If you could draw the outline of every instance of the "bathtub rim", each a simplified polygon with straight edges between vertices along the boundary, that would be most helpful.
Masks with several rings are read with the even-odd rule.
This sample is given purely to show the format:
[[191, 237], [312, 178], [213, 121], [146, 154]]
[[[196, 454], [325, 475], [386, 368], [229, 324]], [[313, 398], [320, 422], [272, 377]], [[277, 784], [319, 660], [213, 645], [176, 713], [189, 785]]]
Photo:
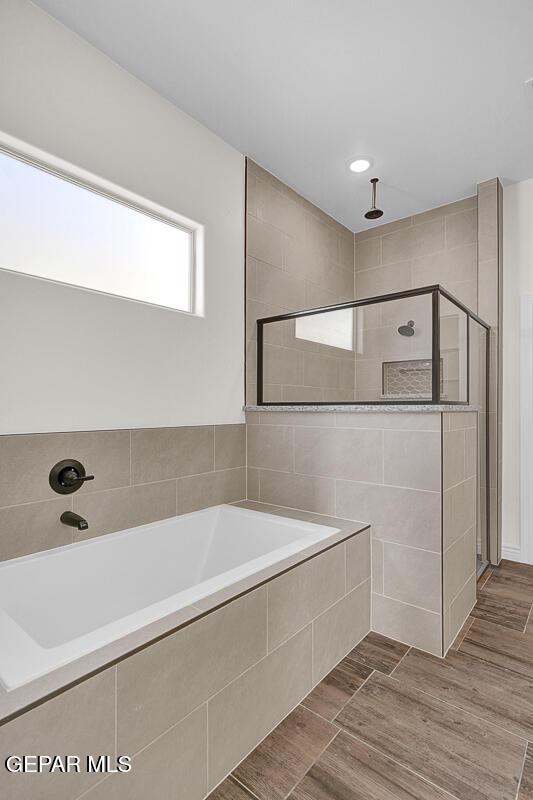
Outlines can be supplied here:
[[290, 519], [336, 527], [339, 531], [261, 570], [238, 581], [230, 586], [218, 590], [194, 604], [187, 606], [146, 625], [29, 682], [11, 690], [7, 690], [0, 686], [0, 727], [5, 724], [80, 683], [116, 665], [125, 659], [188, 626], [233, 601], [251, 592], [323, 553], [343, 543], [370, 528], [369, 523], [323, 515], [290, 507], [284, 507], [247, 500], [223, 505], [246, 508], [277, 516], [285, 516]]

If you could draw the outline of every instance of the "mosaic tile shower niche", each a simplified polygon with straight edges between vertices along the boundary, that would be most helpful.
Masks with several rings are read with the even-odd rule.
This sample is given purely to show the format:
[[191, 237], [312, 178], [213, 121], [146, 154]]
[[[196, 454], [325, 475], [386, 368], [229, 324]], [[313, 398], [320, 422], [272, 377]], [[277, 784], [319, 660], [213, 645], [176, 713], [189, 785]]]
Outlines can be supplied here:
[[[432, 399], [432, 359], [413, 359], [409, 360], [383, 362], [382, 369], [382, 393], [385, 398], [395, 398]], [[441, 385], [443, 373], [443, 360], [441, 358], [440, 367]]]

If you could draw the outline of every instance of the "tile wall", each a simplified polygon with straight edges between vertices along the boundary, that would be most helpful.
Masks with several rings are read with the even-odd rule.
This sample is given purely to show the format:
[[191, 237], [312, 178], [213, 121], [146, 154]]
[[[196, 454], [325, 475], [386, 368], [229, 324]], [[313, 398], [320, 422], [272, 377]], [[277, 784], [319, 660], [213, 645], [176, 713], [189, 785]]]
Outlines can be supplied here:
[[[357, 299], [440, 283], [473, 311], [477, 311], [477, 197], [473, 197], [355, 234], [355, 295]], [[359, 311], [360, 342], [356, 356], [356, 399], [360, 401], [381, 399], [381, 362], [431, 358], [431, 300], [427, 295], [379, 305]], [[454, 307], [450, 306], [441, 313], [441, 350], [443, 361], [443, 387], [446, 399], [460, 400], [459, 371], [459, 322]], [[415, 335], [409, 338], [398, 336], [397, 326], [406, 324], [409, 319], [415, 321]]]
[[[246, 237], [247, 403], [256, 403], [256, 318], [326, 305], [354, 299], [354, 245], [352, 233], [253, 162], [247, 159], [247, 233]], [[296, 339], [293, 322], [279, 324], [269, 328], [265, 341], [265, 400], [316, 400], [333, 401], [353, 399], [354, 383], [353, 352]]]
[[[237, 501], [246, 497], [245, 444], [245, 424], [230, 425], [5, 436], [0, 436], [0, 560], [5, 560], [191, 511], [219, 503]], [[70, 457], [79, 460], [95, 478], [72, 495], [59, 496], [49, 487], [48, 476], [51, 468], [57, 461]], [[85, 517], [90, 525], [88, 531], [80, 533], [60, 522], [60, 514], [69, 508]]]
[[443, 584], [444, 630], [444, 651], [450, 646], [476, 601], [476, 554], [478, 535], [483, 518], [479, 511], [485, 495], [481, 490], [478, 466], [477, 413], [443, 413]]
[[251, 751], [370, 630], [370, 534], [367, 530], [232, 602], [0, 727], [0, 753], [4, 756], [14, 753], [108, 754], [113, 759], [118, 754], [134, 756], [132, 772], [108, 776], [80, 774], [22, 775], [0, 771], [0, 796], [5, 800], [26, 800], [32, 796], [41, 800], [167, 800], [171, 797], [201, 800]]
[[[441, 413], [386, 413], [268, 412], [248, 412], [248, 494], [251, 499], [369, 522], [372, 526], [372, 627], [375, 631], [438, 655], [442, 654], [441, 571], [442, 546], [441, 532]], [[458, 414], [459, 417], [475, 418], [475, 414]], [[470, 565], [475, 570], [475, 552]]]

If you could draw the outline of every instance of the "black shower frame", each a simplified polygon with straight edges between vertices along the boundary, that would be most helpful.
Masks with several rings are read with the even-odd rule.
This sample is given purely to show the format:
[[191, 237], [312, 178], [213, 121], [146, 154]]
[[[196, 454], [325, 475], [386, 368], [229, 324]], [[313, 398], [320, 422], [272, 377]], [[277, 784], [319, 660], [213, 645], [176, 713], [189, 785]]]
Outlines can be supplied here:
[[[258, 319], [257, 323], [257, 405], [266, 407], [285, 406], [299, 406], [303, 407], [322, 406], [421, 405], [468, 406], [470, 401], [470, 320], [472, 319], [486, 330], [486, 410], [489, 411], [490, 325], [439, 284], [429, 286], [401, 291], [312, 309], [287, 313]], [[343, 309], [362, 307], [390, 301], [415, 297], [431, 294], [432, 302], [432, 394], [431, 400], [404, 399], [363, 401], [340, 401], [332, 403], [325, 401], [263, 401], [263, 366], [264, 326], [270, 323], [279, 322]], [[452, 401], [440, 399], [440, 303], [441, 295], [465, 313], [467, 321], [467, 340], [466, 344], [467, 358], [467, 400]]]

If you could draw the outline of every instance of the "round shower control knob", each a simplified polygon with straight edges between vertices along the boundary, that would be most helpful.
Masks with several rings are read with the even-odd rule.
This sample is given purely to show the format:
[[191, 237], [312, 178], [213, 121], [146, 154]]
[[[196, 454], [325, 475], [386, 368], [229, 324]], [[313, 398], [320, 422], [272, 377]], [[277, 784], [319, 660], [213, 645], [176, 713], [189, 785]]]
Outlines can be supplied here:
[[49, 484], [54, 491], [60, 494], [67, 494], [72, 493], [80, 489], [84, 482], [94, 480], [94, 475], [87, 475], [85, 468], [82, 463], [74, 459], [65, 459], [56, 463], [52, 468], [49, 475]]

